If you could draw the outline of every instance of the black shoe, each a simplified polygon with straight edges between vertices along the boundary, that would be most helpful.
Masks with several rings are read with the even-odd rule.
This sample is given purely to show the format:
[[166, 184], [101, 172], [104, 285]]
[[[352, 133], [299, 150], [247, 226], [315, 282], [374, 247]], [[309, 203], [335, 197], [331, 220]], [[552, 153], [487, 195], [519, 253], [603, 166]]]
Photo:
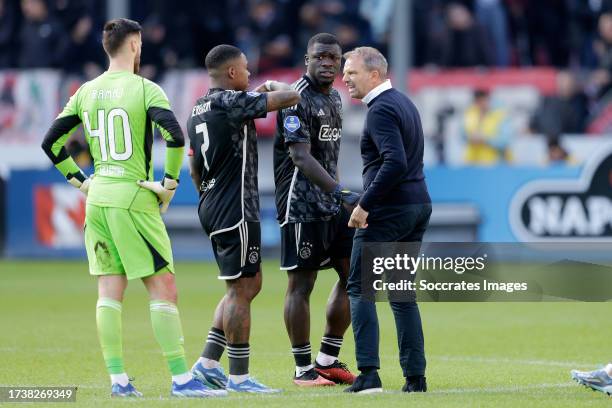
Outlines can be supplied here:
[[344, 390], [344, 392], [353, 393], [360, 393], [364, 394], [382, 392], [383, 390], [381, 381], [377, 371], [373, 371], [366, 374], [363, 373], [358, 376], [357, 377], [352, 385]]
[[412, 376], [406, 378], [406, 382], [402, 389], [403, 392], [426, 392], [427, 388], [426, 377], [422, 376]]

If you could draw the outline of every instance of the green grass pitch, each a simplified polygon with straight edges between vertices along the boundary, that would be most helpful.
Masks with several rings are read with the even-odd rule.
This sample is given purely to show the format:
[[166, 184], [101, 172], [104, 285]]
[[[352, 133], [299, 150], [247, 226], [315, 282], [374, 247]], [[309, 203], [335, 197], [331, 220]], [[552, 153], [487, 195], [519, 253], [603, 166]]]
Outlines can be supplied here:
[[[403, 382], [397, 359], [394, 327], [389, 306], [378, 304], [381, 327], [381, 376], [386, 393], [366, 396], [342, 394], [343, 386], [324, 389], [297, 389], [291, 382], [293, 362], [282, 318], [283, 297], [287, 279], [275, 261], [264, 263], [264, 287], [253, 306], [251, 373], [263, 383], [285, 390], [278, 396], [232, 396], [211, 401], [169, 399], [169, 375], [150, 326], [146, 293], [140, 282], [131, 282], [124, 304], [123, 322], [126, 369], [146, 398], [142, 400], [110, 401], [110, 389], [96, 335], [95, 322], [96, 282], [88, 275], [85, 262], [27, 262], [1, 261], [0, 269], [0, 385], [78, 385], [77, 406], [163, 407], [167, 406], [270, 407], [374, 407], [379, 406], [450, 407], [468, 406], [523, 407], [529, 406], [558, 407], [608, 406], [612, 401], [601, 393], [593, 393], [570, 381], [569, 370], [576, 367], [588, 369], [611, 360], [609, 304], [560, 303], [455, 303], [421, 303], [428, 361], [427, 375], [430, 391], [425, 394], [403, 394], [398, 392]], [[224, 290], [224, 284], [216, 279], [216, 267], [211, 263], [178, 263], [179, 304], [185, 335], [185, 344], [189, 365], [197, 358], [210, 325], [213, 309]], [[324, 321], [324, 304], [334, 279], [334, 272], [322, 271], [311, 300], [313, 354], [317, 352]], [[349, 329], [340, 358], [355, 370], [353, 334]]]

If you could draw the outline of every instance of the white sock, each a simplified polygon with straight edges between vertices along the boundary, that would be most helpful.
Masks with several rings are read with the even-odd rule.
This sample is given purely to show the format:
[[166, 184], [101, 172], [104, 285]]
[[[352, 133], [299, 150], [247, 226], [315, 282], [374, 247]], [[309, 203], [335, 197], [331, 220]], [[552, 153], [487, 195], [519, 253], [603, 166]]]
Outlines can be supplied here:
[[234, 375], [230, 374], [229, 379], [235, 384], [239, 384], [245, 381], [249, 378], [249, 374], [247, 373], [248, 374], [238, 375]]
[[128, 375], [124, 372], [125, 373], [117, 374], [110, 374], [111, 380], [111, 385], [114, 384], [118, 384], [124, 387], [128, 385], [129, 381], [129, 379]]
[[187, 383], [188, 382], [192, 379], [192, 376], [190, 372], [185, 372], [185, 373], [178, 375], [173, 375], [172, 377], [172, 381], [178, 385], [182, 385]]
[[301, 367], [297, 366], [296, 367], [295, 371], [296, 373], [296, 377], [300, 377], [302, 375], [306, 372], [315, 367], [314, 366], [313, 364], [309, 364], [311, 365]]
[[221, 367], [219, 361], [217, 361], [210, 359], [202, 357], [201, 356], [198, 360], [198, 362], [202, 364], [204, 367], [208, 369], [217, 368]]
[[612, 377], [612, 364], [607, 364], [605, 368], [604, 369], [609, 376]]
[[322, 366], [327, 366], [332, 365], [336, 360], [337, 362], [338, 358], [324, 353], [320, 351], [319, 350], [316, 360], [317, 363]]

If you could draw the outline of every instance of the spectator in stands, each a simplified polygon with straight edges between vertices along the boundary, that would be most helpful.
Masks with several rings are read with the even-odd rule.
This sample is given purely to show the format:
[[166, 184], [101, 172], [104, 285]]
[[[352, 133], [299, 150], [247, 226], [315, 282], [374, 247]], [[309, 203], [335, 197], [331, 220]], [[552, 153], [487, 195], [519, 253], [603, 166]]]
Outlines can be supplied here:
[[505, 67], [509, 65], [510, 54], [509, 49], [509, 39], [507, 19], [502, 0], [476, 0], [475, 5], [475, 15], [478, 22], [484, 29], [491, 42], [493, 53], [493, 64], [499, 67]]
[[598, 62], [598, 67], [591, 75], [591, 82], [595, 96], [599, 99], [609, 91], [612, 86], [611, 78], [612, 68], [612, 13], [603, 13], [598, 20], [598, 28], [599, 38], [595, 41], [593, 46]]
[[570, 34], [570, 44], [572, 61], [577, 61], [580, 66], [585, 68], [592, 69], [597, 66], [597, 60], [593, 45], [597, 32], [598, 19], [601, 14], [612, 12], [612, 0], [587, 1], [581, 0], [568, 0], [569, 5], [570, 19], [568, 27]]
[[106, 62], [106, 58], [102, 49], [99, 45], [99, 41], [96, 35], [96, 22], [92, 16], [97, 15], [91, 0], [52, 0], [54, 14], [68, 35], [68, 45], [65, 58], [63, 59], [62, 69], [71, 73], [84, 74], [87, 79], [98, 76], [102, 72]]
[[565, 67], [569, 64], [570, 48], [570, 23], [568, 3], [573, 0], [540, 0], [536, 1], [522, 0], [506, 0], [510, 16], [509, 23], [511, 33], [514, 64], [522, 66], [533, 65], [551, 65], [557, 67]]
[[554, 135], [548, 137], [548, 157], [547, 157], [549, 165], [571, 165], [575, 164], [574, 161], [569, 154], [563, 147], [558, 136]]
[[20, 39], [18, 63], [20, 68], [60, 67], [65, 60], [68, 44], [68, 38], [61, 24], [51, 16], [46, 0], [21, 0], [21, 6], [24, 19], [20, 33]]
[[[174, 19], [175, 13], [181, 9], [188, 11], [191, 31], [191, 44], [192, 62], [204, 67], [204, 56], [215, 46], [219, 44], [233, 44], [235, 40], [235, 19], [246, 15], [248, 8], [245, 1], [231, 0], [215, 1], [171, 0], [162, 2], [166, 11], [166, 15], [161, 15], [169, 20]], [[174, 25], [173, 30], [168, 32], [173, 36], [177, 35], [181, 36], [183, 31], [189, 30], [189, 28]], [[145, 49], [142, 54], [149, 52]]]
[[491, 165], [505, 159], [506, 152], [506, 148], [511, 136], [511, 129], [507, 113], [504, 109], [492, 106], [488, 90], [479, 89], [475, 91], [473, 104], [465, 111], [463, 121], [463, 132], [466, 142], [465, 161], [470, 164], [474, 164]]
[[289, 67], [293, 65], [293, 50], [292, 31], [296, 30], [284, 18], [283, 9], [277, 6], [270, 0], [257, 0], [252, 3], [249, 13], [250, 27], [251, 34], [254, 38], [259, 49], [259, 59], [257, 63], [258, 70], [263, 71], [281, 67]]
[[310, 38], [316, 34], [322, 32], [329, 32], [332, 30], [324, 24], [326, 23], [321, 9], [317, 7], [314, 3], [307, 2], [299, 9], [299, 30], [297, 31], [296, 38], [297, 44], [294, 50], [294, 61], [301, 61], [304, 57], [304, 50], [307, 49], [307, 44]]
[[509, 20], [511, 55], [511, 64], [521, 66], [533, 65], [533, 60], [531, 52], [532, 41], [531, 28], [526, 10], [527, 6], [525, 0], [507, 0], [507, 5]]
[[[378, 44], [382, 44], [386, 42], [394, 10], [395, 0], [360, 0], [359, 11], [361, 17], [368, 21], [371, 29], [373, 40]], [[413, 9], [421, 9], [421, 4], [425, 5], [430, 2], [412, 2]], [[418, 19], [413, 18], [413, 23], [418, 25]]]
[[592, 114], [589, 120], [586, 132], [592, 134], [600, 134], [609, 133], [612, 128], [612, 86], [612, 12], [603, 13], [599, 18], [598, 23], [598, 28], [599, 38], [594, 42], [593, 47], [598, 59], [598, 68], [590, 73], [589, 82], [586, 90], [593, 101], [591, 110]]
[[15, 49], [15, 34], [17, 31], [18, 18], [17, 17], [17, 11], [13, 6], [12, 2], [5, 0], [0, 0], [0, 69], [14, 67]]
[[140, 73], [142, 76], [155, 82], [159, 81], [165, 69], [176, 66], [178, 58], [176, 54], [171, 48], [167, 47], [166, 36], [166, 28], [157, 16], [152, 15], [144, 22], [142, 34], [143, 48], [147, 51], [142, 53]]
[[[304, 3], [299, 9], [299, 28], [295, 36], [297, 45], [294, 49], [293, 56], [294, 65], [302, 65], [304, 56], [302, 51], [307, 48], [307, 44], [310, 38], [317, 33], [324, 32], [334, 33], [337, 37], [342, 49], [350, 49], [360, 45], [371, 44], [370, 25], [360, 14], [359, 5], [360, 0], [331, 1], [327, 0], [311, 0]], [[370, 14], [376, 14], [374, 10], [370, 9]], [[374, 0], [369, 2], [374, 3], [381, 0]]]
[[467, 7], [458, 3], [450, 3], [446, 9], [446, 24], [439, 33], [433, 33], [433, 37], [430, 42], [428, 61], [436, 65], [450, 68], [484, 66], [491, 66], [493, 62], [490, 45], [487, 39], [487, 35], [481, 26], [476, 23], [472, 15]]
[[569, 71], [562, 71], [557, 74], [557, 94], [544, 97], [530, 119], [529, 130], [534, 133], [547, 134], [555, 134], [559, 135], [571, 133], [584, 133], [585, 123], [588, 114], [586, 94], [579, 90], [574, 77]]

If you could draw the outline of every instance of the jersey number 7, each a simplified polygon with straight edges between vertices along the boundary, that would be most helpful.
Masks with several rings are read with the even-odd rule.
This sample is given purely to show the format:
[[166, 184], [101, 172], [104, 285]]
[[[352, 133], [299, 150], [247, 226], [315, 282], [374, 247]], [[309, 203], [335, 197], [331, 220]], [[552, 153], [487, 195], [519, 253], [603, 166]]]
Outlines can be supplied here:
[[208, 133], [207, 124], [208, 123], [204, 122], [197, 125], [196, 125], [195, 129], [196, 133], [202, 133], [203, 137], [203, 143], [201, 146], [201, 152], [203, 157], [204, 163], [204, 165], [207, 171], [209, 171], [209, 167], [206, 156], [206, 151], [208, 150], [209, 146], [209, 137]]

